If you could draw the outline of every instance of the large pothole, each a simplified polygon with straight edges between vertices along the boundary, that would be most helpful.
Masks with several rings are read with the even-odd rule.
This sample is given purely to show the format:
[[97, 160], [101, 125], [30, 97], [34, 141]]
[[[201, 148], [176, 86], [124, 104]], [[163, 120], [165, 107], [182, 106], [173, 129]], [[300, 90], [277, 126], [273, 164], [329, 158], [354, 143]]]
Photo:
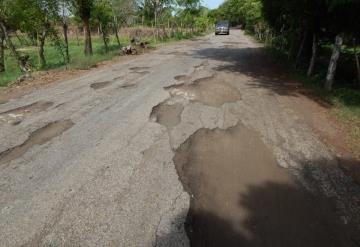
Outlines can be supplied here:
[[34, 113], [47, 110], [47, 109], [53, 105], [53, 102], [45, 101], [39, 101], [37, 102], [16, 108], [0, 113], [0, 115], [11, 114], [17, 115], [19, 114]]
[[153, 107], [153, 109], [150, 117], [156, 121], [158, 123], [170, 129], [178, 125], [181, 121], [181, 115], [184, 109], [184, 107], [181, 103], [169, 104], [168, 104], [166, 100], [165, 102]]
[[53, 102], [45, 101], [39, 101], [34, 103], [27, 105], [19, 107], [0, 113], [0, 120], [8, 123], [12, 125], [17, 125], [21, 123], [26, 115], [31, 114], [32, 114], [47, 110], [49, 108], [54, 104]]
[[49, 141], [55, 137], [58, 136], [73, 126], [75, 124], [70, 120], [65, 120], [61, 121], [58, 121], [50, 123], [43, 127], [31, 133], [28, 138], [25, 142], [19, 145], [0, 153], [0, 164], [4, 164], [20, 157], [24, 154], [31, 148], [36, 145], [41, 145]]
[[169, 91], [172, 96], [180, 96], [188, 100], [201, 102], [206, 105], [212, 106], [219, 107], [226, 103], [233, 103], [241, 100], [241, 95], [238, 89], [232, 85], [222, 80], [218, 77], [216, 75], [198, 79], [193, 82], [194, 83], [188, 84], [185, 83], [171, 86], [164, 89]]
[[351, 241], [348, 237], [344, 226], [339, 223], [329, 200], [312, 195], [304, 189], [282, 168], [278, 166], [272, 153], [262, 141], [257, 132], [239, 124], [236, 126], [225, 130], [215, 129], [200, 129], [176, 150], [174, 160], [180, 179], [191, 198], [191, 205], [187, 219], [186, 228], [192, 247], [209, 246], [217, 247], [260, 246], [280, 246], [284, 247], [293, 246], [351, 246]]

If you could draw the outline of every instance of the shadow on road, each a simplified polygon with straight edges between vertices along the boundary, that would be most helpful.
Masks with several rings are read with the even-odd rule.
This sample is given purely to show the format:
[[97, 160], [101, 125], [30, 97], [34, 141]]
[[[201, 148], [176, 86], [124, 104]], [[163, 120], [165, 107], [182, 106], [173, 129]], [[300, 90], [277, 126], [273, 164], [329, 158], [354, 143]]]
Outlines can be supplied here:
[[309, 91], [302, 88], [298, 82], [290, 78], [289, 76], [280, 65], [275, 64], [265, 53], [265, 48], [260, 47], [258, 48], [236, 48], [227, 47], [223, 48], [211, 48], [201, 49], [197, 51], [196, 56], [203, 59], [208, 59], [226, 62], [226, 64], [216, 67], [215, 70], [225, 72], [229, 72], [247, 75], [251, 80], [246, 84], [254, 88], [265, 88], [269, 89], [274, 93], [280, 95], [297, 96], [301, 94], [311, 98], [324, 107], [329, 107], [332, 103], [321, 100], [310, 93]]
[[[186, 223], [186, 228], [190, 241], [192, 247], [256, 247], [254, 246], [263, 247], [305, 247], [339, 247], [343, 246], [352, 247], [356, 247], [360, 246], [360, 239], [359, 235], [348, 227], [342, 224], [336, 217], [336, 209], [331, 207], [328, 200], [324, 200], [313, 196], [294, 186], [269, 182], [261, 185], [249, 185], [245, 193], [240, 194], [238, 203], [240, 214], [235, 213], [233, 218], [224, 218], [215, 212], [191, 208]], [[171, 243], [172, 238], [171, 233], [164, 236], [160, 236], [158, 243]], [[170, 246], [177, 246], [175, 243]]]

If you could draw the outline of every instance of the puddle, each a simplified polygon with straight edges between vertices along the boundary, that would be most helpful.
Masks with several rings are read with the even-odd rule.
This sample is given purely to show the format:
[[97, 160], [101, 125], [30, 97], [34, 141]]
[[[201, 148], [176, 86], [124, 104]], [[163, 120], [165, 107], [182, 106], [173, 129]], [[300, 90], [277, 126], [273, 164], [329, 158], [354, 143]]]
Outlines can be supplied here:
[[[269, 180], [284, 176], [284, 172], [277, 175], [276, 171], [281, 170], [277, 166], [274, 158], [256, 132], [247, 128], [240, 123], [236, 126], [226, 130], [214, 129], [200, 129], [186, 140], [176, 151], [174, 158], [175, 166], [185, 190], [191, 195], [191, 205], [185, 226], [192, 246], [242, 246], [232, 231], [238, 231], [239, 237], [244, 227], [229, 229], [226, 224], [239, 226], [249, 215], [245, 208], [239, 204], [239, 196], [246, 191], [248, 183], [265, 182], [267, 176], [265, 170], [269, 171]], [[227, 223], [222, 225], [222, 220]], [[265, 207], [268, 205], [260, 205]]]
[[23, 115], [27, 113], [34, 113], [44, 111], [46, 110], [54, 104], [53, 102], [45, 101], [40, 101], [27, 105], [23, 106], [13, 109], [0, 113], [0, 115], [6, 114], [17, 115]]
[[187, 100], [201, 102], [206, 105], [212, 106], [219, 107], [226, 103], [233, 103], [241, 100], [241, 95], [238, 89], [231, 85], [225, 82], [221, 81], [215, 76], [211, 76], [209, 77], [201, 78], [196, 80], [190, 84], [180, 84], [167, 87], [165, 89], [169, 91], [172, 96], [179, 96], [184, 98]]
[[26, 141], [20, 145], [17, 146], [0, 153], [0, 164], [7, 163], [20, 157], [24, 154], [31, 148], [36, 145], [41, 145], [60, 135], [67, 130], [75, 124], [70, 120], [64, 120], [62, 121], [58, 121], [50, 123], [43, 127], [31, 133]]
[[103, 82], [97, 82], [90, 85], [91, 88], [95, 90], [101, 89], [106, 87], [112, 84], [112, 81], [105, 81]]
[[181, 121], [181, 115], [184, 109], [183, 105], [179, 103], [177, 103], [170, 105], [165, 102], [153, 107], [150, 117], [156, 120], [156, 122], [170, 129], [178, 125]]

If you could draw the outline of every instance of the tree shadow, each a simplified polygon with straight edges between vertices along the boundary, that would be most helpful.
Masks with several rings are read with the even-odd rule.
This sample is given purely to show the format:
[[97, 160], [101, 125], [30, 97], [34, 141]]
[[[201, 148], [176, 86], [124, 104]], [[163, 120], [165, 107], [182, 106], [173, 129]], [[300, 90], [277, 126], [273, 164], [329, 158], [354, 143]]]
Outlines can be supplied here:
[[[190, 241], [190, 245], [194, 247], [265, 247], [336, 247], [360, 247], [360, 238], [359, 225], [354, 225], [341, 219], [334, 198], [325, 197], [318, 191], [312, 194], [297, 183], [283, 183], [270, 181], [259, 184], [249, 184], [245, 189], [239, 188], [238, 201], [236, 210], [230, 213], [223, 214], [220, 210], [208, 210], [209, 207], [198, 202], [197, 196], [191, 198], [191, 205], [185, 225], [186, 231]], [[160, 246], [183, 246], [171, 242], [172, 236], [171, 231], [168, 235], [159, 236], [159, 243], [165, 242], [169, 244]], [[318, 174], [322, 172], [327, 176], [328, 169], [322, 161], [314, 161], [321, 171], [317, 171]], [[312, 172], [310, 167], [306, 167], [303, 172], [306, 180], [313, 175], [306, 174]], [[312, 186], [320, 186], [315, 181]], [[360, 192], [358, 187], [354, 191]]]
[[264, 88], [268, 89], [273, 93], [280, 95], [291, 96], [297, 97], [301, 94], [314, 100], [319, 104], [325, 107], [330, 107], [332, 103], [325, 99], [321, 99], [306, 89], [297, 81], [291, 78], [290, 76], [281, 65], [273, 61], [265, 52], [265, 48], [261, 47], [253, 48], [239, 48], [223, 47], [221, 48], [209, 48], [201, 49], [196, 52], [196, 57], [203, 59], [208, 59], [220, 61], [225, 63], [213, 69], [217, 71], [243, 74], [249, 77], [249, 80], [246, 84], [251, 88]]

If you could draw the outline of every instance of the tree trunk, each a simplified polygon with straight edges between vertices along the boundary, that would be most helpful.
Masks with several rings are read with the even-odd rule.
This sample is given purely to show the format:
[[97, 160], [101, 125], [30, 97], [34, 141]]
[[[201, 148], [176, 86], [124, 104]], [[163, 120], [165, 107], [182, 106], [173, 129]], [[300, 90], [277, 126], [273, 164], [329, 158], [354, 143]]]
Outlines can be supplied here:
[[291, 60], [294, 56], [294, 52], [297, 41], [297, 39], [296, 35], [292, 35], [292, 36], [289, 49], [288, 52], [288, 60]]
[[5, 54], [4, 39], [5, 39], [3, 34], [2, 33], [1, 31], [0, 33], [0, 72], [4, 72], [5, 70]]
[[93, 53], [92, 48], [91, 34], [90, 27], [89, 19], [88, 17], [84, 17], [83, 20], [84, 29], [85, 39], [85, 45], [84, 52], [85, 56], [92, 56]]
[[80, 29], [76, 28], [76, 36], [77, 42], [77, 46], [80, 46], [79, 37], [79, 30]]
[[28, 63], [28, 57], [21, 56], [13, 44], [7, 32], [7, 29], [5, 25], [1, 20], [0, 22], [0, 31], [3, 33], [6, 44], [10, 51], [17, 61], [20, 69], [22, 72], [26, 73], [26, 75], [30, 77], [30, 67]]
[[63, 29], [64, 37], [65, 49], [66, 63], [69, 63], [70, 61], [69, 49], [68, 36], [68, 26], [66, 22], [63, 22]]
[[309, 77], [312, 76], [314, 69], [317, 56], [318, 44], [317, 35], [315, 32], [313, 35], [312, 51], [312, 55], [309, 66], [307, 73], [308, 78]]
[[298, 67], [298, 65], [300, 61], [300, 59], [304, 49], [307, 37], [308, 30], [307, 32], [307, 29], [304, 33], [303, 38], [301, 42], [300, 46], [296, 59], [295, 63], [295, 67]]
[[118, 33], [118, 22], [116, 17], [114, 15], [114, 24], [113, 28], [114, 26], [114, 31], [118, 46], [121, 47], [121, 45]]
[[359, 58], [357, 52], [357, 46], [356, 39], [354, 39], [354, 53], [356, 65], [357, 71], [357, 76], [358, 82], [360, 85], [360, 65]]
[[38, 36], [38, 42], [39, 40], [38, 47], [38, 52], [39, 64], [40, 68], [44, 68], [46, 66], [46, 62], [44, 52], [44, 48], [46, 35], [46, 31], [45, 30], [40, 34]]
[[335, 42], [333, 49], [332, 55], [330, 61], [328, 68], [327, 76], [326, 77], [325, 88], [327, 91], [331, 91], [334, 82], [335, 72], [336, 74], [337, 63], [340, 56], [341, 47], [343, 42], [343, 39], [342, 34], [338, 34], [336, 37]]
[[108, 53], [108, 43], [107, 39], [106, 34], [101, 23], [100, 22], [99, 29], [99, 30], [101, 34], [103, 41], [105, 49], [105, 52]]

